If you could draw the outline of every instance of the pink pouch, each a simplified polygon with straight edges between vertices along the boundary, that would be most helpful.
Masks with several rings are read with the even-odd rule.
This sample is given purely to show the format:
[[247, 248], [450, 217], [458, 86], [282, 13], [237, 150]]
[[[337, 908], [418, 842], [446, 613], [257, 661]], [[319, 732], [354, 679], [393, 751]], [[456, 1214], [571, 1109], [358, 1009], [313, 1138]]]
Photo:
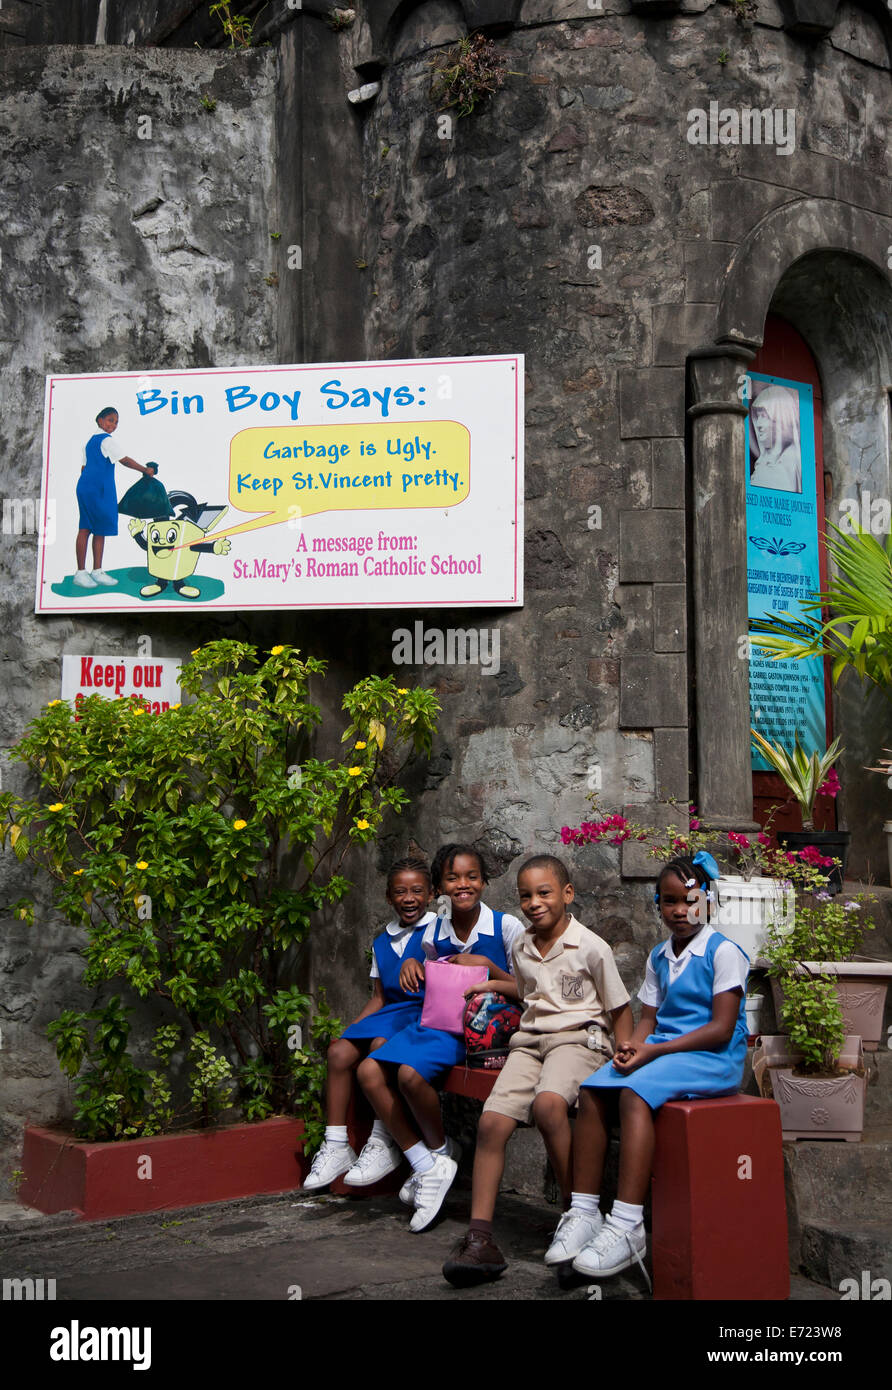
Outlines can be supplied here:
[[457, 957], [444, 957], [434, 961], [425, 961], [425, 995], [420, 1022], [422, 1026], [464, 1036], [464, 1013], [466, 1002], [463, 991], [470, 985], [487, 981], [489, 977], [488, 966], [466, 966], [450, 963]]

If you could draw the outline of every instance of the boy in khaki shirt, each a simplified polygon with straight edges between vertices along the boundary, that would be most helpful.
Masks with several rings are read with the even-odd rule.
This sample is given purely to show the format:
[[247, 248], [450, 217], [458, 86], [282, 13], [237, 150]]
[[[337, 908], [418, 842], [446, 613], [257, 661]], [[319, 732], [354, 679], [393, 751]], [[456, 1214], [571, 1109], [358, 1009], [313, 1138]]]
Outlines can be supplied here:
[[[537, 855], [525, 862], [518, 875], [519, 902], [531, 926], [513, 948], [514, 981], [499, 980], [498, 991], [525, 1004], [518, 1031], [511, 1040], [509, 1056], [485, 1104], [476, 1138], [470, 1228], [443, 1266], [444, 1277], [455, 1286], [468, 1286], [498, 1277], [508, 1265], [492, 1238], [492, 1222], [507, 1144], [518, 1124], [533, 1120], [540, 1131], [566, 1206], [570, 1206], [572, 1173], [569, 1110], [575, 1103], [581, 1082], [613, 1055], [609, 1031], [620, 1044], [631, 1036], [633, 1020], [628, 993], [622, 983], [610, 947], [567, 912], [575, 894], [564, 863], [552, 855]], [[562, 1262], [560, 1227], [544, 1259], [552, 1265]], [[469, 988], [468, 994], [492, 988], [486, 984]]]

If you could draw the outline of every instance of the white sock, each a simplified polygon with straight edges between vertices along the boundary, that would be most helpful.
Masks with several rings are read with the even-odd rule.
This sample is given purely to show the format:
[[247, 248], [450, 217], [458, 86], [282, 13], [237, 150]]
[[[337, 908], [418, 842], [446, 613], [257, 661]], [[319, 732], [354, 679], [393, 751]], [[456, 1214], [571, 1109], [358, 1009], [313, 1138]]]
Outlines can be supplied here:
[[643, 1223], [643, 1205], [629, 1204], [616, 1200], [611, 1213], [611, 1219], [615, 1225], [619, 1226], [624, 1230], [630, 1231]]
[[340, 1126], [327, 1125], [325, 1131], [324, 1137], [326, 1142], [330, 1144], [341, 1145], [348, 1145], [348, 1134], [346, 1125]]
[[585, 1193], [571, 1192], [571, 1210], [576, 1210], [589, 1213], [594, 1213], [598, 1211], [599, 1207], [599, 1196]]
[[394, 1141], [389, 1131], [380, 1119], [376, 1118], [373, 1125], [369, 1138], [370, 1141], [375, 1140], [392, 1146]]
[[411, 1164], [414, 1173], [421, 1175], [433, 1169], [435, 1161], [432, 1152], [423, 1142], [420, 1141], [405, 1151], [405, 1156]]
[[444, 1155], [448, 1156], [448, 1142], [445, 1138], [443, 1145], [439, 1147], [430, 1149], [433, 1155]]

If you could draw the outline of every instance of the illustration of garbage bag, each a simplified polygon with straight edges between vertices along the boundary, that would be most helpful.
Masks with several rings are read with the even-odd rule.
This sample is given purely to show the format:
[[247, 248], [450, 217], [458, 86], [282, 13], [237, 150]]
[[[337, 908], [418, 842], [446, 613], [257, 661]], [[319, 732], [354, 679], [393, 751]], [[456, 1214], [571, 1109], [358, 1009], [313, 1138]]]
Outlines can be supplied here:
[[226, 555], [232, 547], [227, 536], [205, 543], [204, 538], [229, 510], [226, 506], [213, 506], [199, 502], [188, 492], [175, 491], [169, 494], [169, 502], [172, 512], [166, 517], [156, 517], [147, 522], [135, 517], [129, 522], [129, 530], [135, 541], [146, 553], [146, 565], [153, 582], [139, 589], [142, 597], [151, 597], [162, 592], [170, 582], [178, 594], [189, 599], [200, 597], [200, 590], [187, 582], [195, 570], [201, 552]]
[[153, 471], [153, 477], [143, 475], [127, 491], [118, 504], [118, 514], [145, 519], [159, 519], [174, 516], [166, 489], [157, 477], [158, 465], [155, 461], [148, 461], [145, 466]]

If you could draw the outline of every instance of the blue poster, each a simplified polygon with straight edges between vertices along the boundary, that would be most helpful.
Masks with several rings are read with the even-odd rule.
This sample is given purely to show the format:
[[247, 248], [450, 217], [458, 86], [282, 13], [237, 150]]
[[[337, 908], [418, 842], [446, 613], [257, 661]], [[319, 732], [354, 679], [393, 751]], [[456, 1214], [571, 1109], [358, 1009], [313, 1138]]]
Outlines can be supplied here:
[[[816, 486], [813, 391], [810, 385], [750, 372], [746, 380], [747, 430], [747, 482], [746, 497], [748, 608], [750, 620], [787, 614], [799, 616], [799, 602], [820, 589], [818, 514]], [[823, 659], [774, 661], [758, 653], [758, 634], [753, 634], [750, 667], [750, 722], [763, 736], [792, 750], [796, 733], [807, 754], [827, 749]], [[753, 771], [770, 771], [770, 765], [752, 750]]]

